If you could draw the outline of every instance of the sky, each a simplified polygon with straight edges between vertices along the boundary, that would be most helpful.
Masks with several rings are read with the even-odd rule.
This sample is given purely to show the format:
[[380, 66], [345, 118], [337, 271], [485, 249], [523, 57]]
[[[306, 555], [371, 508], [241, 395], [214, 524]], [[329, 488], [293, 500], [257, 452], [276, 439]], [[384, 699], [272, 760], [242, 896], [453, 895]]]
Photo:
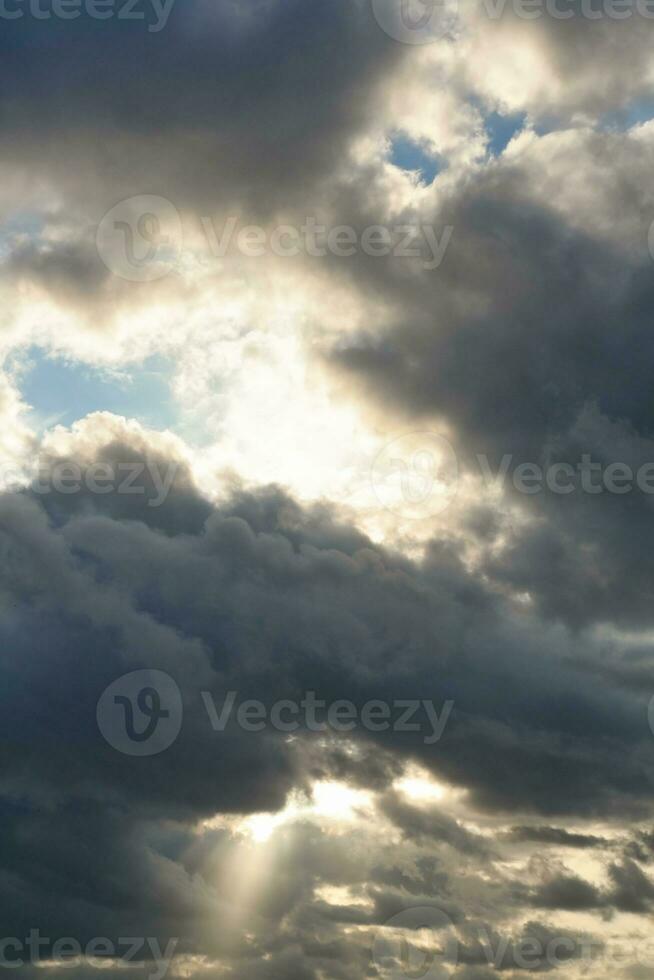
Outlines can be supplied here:
[[439, 980], [647, 980], [654, 970], [654, 523], [654, 330], [654, 11], [642, 0], [7, 0], [0, 13], [0, 965], [24, 980], [174, 978], [197, 980]]

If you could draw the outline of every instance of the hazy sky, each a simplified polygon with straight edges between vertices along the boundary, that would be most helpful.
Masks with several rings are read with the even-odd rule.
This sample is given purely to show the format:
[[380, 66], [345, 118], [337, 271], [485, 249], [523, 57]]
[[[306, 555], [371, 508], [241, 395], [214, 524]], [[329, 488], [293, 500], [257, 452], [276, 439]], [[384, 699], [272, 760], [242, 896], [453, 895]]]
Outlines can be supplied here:
[[0, 691], [0, 972], [33, 980], [157, 977], [209, 980], [520, 980], [541, 972], [556, 980], [647, 980], [654, 970], [654, 520], [654, 0], [1, 0], [0, 5]]

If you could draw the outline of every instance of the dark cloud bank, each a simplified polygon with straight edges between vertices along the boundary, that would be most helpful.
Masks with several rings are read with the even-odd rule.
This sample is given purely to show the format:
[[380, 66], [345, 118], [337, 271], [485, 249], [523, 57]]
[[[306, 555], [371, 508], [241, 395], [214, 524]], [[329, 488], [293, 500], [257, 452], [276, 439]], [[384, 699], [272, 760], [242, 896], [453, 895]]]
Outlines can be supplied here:
[[[562, 936], [559, 915], [588, 914], [602, 940], [621, 915], [640, 928], [654, 910], [653, 853], [654, 744], [649, 724], [653, 563], [651, 496], [519, 496], [509, 488], [497, 507], [472, 503], [461, 525], [432, 537], [421, 561], [376, 545], [331, 507], [303, 508], [279, 487], [236, 492], [218, 504], [208, 502], [182, 467], [163, 506], [148, 507], [148, 495], [5, 493], [0, 499], [0, 935], [26, 937], [34, 927], [49, 937], [178, 937], [179, 970], [238, 980], [346, 980], [383, 974], [371, 960], [371, 930], [410, 906], [439, 905], [462, 938], [456, 980], [478, 980], [526, 973], [516, 952], [522, 936]], [[388, 318], [330, 340], [325, 357], [347, 394], [360, 394], [364, 409], [402, 422], [447, 422], [464, 472], [482, 452], [496, 469], [504, 453], [531, 462], [621, 459], [635, 466], [654, 457], [651, 387], [652, 264], [646, 250], [652, 152], [645, 141], [606, 131], [590, 133], [578, 121], [563, 150], [545, 136], [531, 159], [506, 159], [466, 173], [410, 219], [454, 226], [453, 242], [437, 275], [357, 255], [346, 267], [327, 260], [323, 267], [364, 302], [384, 303]], [[179, 0], [166, 31], [140, 34], [132, 24], [3, 22], [0, 34], [0, 148], [8, 175], [24, 182], [32, 202], [55, 187], [50, 219], [78, 221], [74, 237], [46, 253], [24, 242], [3, 265], [3, 278], [33, 280], [82, 309], [106, 286], [106, 273], [90, 262], [88, 227], [123, 196], [157, 192], [196, 212], [240, 208], [263, 219], [325, 207], [342, 222], [364, 227], [380, 216], [380, 176], [371, 163], [342, 173], [353, 140], [373, 124], [380, 91], [410, 54], [374, 27], [367, 4], [247, 3], [243, 19]], [[421, 732], [374, 732], [358, 728], [346, 735], [244, 731], [231, 720], [223, 732], [212, 731], [201, 694], [209, 691], [219, 705], [230, 689], [268, 705], [313, 691], [325, 701], [423, 699], [455, 704], [441, 740], [427, 745]], [[651, 46], [644, 30], [544, 23], [532, 29], [577, 101], [545, 106], [565, 119], [629, 102], [626, 64], [644, 68]], [[102, 738], [95, 715], [99, 697], [118, 676], [144, 668], [166, 671], [182, 691], [185, 723], [167, 751], [147, 759], [121, 755]], [[238, 926], [232, 915], [250, 868], [237, 821], [247, 815], [276, 812], [324, 779], [375, 795], [374, 821], [339, 836], [308, 818], [278, 828], [273, 868]], [[396, 789], [399, 777], [414, 763], [448, 788], [456, 805], [413, 802]], [[557, 180], [596, 161], [597, 198], [577, 210], [557, 198]], [[115, 443], [98, 449], [101, 461], [139, 461], [139, 449]], [[490, 964], [478, 938], [482, 925], [494, 943], [506, 941], [504, 961]], [[582, 933], [565, 924], [572, 951], [559, 974], [576, 970]], [[606, 234], [619, 221], [631, 222], [629, 233]], [[69, 975], [98, 975], [82, 962]], [[116, 976], [143, 976], [137, 965]]]
[[[46, 936], [180, 936], [180, 953], [233, 958], [237, 970], [269, 942], [268, 930], [282, 928], [273, 961], [297, 954], [303, 975], [312, 976], [328, 952], [311, 948], [323, 931], [353, 918], [370, 927], [409, 905], [438, 903], [463, 924], [466, 913], [451, 891], [453, 859], [488, 868], [504, 846], [465, 829], [454, 816], [410, 804], [388, 789], [379, 812], [400, 829], [405, 842], [394, 851], [403, 868], [392, 888], [367, 878], [366, 863], [338, 862], [339, 840], [324, 839], [310, 824], [286, 831], [291, 856], [270, 894], [262, 891], [250, 941], [216, 928], [207, 935], [207, 897], [224, 912], [230, 903], [230, 886], [215, 886], [217, 854], [229, 850], [227, 830], [196, 836], [198, 823], [216, 816], [279, 810], [290, 790], [327, 777], [382, 792], [410, 759], [468, 793], [470, 804], [486, 817], [534, 820], [505, 837], [511, 844], [603, 849], [612, 886], [603, 890], [554, 865], [532, 889], [498, 879], [508, 909], [648, 912], [654, 897], [647, 871], [651, 834], [617, 846], [595, 835], [567, 832], [557, 820], [601, 819], [617, 826], [648, 815], [654, 787], [646, 700], [590, 668], [596, 639], [521, 614], [469, 574], [452, 544], [435, 541], [421, 564], [379, 548], [324, 508], [305, 511], [277, 488], [238, 493], [218, 507], [208, 505], [180, 468], [173, 491], [162, 508], [149, 508], [145, 497], [8, 493], [0, 500], [2, 564], [2, 827], [0, 898], [5, 934], [25, 937], [36, 924]], [[268, 704], [312, 690], [328, 701], [429, 697], [438, 705], [450, 697], [456, 706], [441, 742], [428, 747], [420, 734], [351, 732], [328, 739], [306, 732], [291, 740], [273, 729], [256, 735], [230, 723], [224, 732], [212, 732], [199, 692], [211, 690], [218, 704], [230, 689]], [[165, 670], [182, 690], [185, 712], [181, 736], [165, 753], [144, 759], [124, 757], [103, 741], [96, 724], [96, 703], [107, 685], [122, 674], [144, 667]], [[365, 889], [373, 911], [304, 904], [311, 888], [330, 883]], [[339, 975], [348, 976], [366, 953], [361, 941], [338, 934]], [[432, 856], [439, 871], [421, 885], [411, 884], [411, 866]], [[113, 461], [135, 451], [112, 443], [98, 457]], [[381, 847], [376, 856], [387, 879], [391, 852]], [[324, 864], [317, 863], [316, 847], [325, 851]]]

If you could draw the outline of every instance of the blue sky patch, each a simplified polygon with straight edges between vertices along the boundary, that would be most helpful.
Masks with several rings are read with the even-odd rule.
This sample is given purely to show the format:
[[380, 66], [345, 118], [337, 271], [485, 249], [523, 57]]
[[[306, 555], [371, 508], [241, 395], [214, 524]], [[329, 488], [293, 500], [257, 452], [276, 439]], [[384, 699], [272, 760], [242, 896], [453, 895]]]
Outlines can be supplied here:
[[498, 156], [502, 153], [515, 134], [521, 131], [524, 127], [527, 114], [521, 113], [506, 115], [496, 112], [491, 112], [485, 116], [484, 123], [489, 139], [489, 150], [493, 155]]
[[442, 169], [441, 162], [426, 152], [420, 145], [404, 136], [397, 136], [392, 142], [390, 157], [390, 163], [404, 170], [419, 172], [421, 181], [426, 184], [431, 184]]
[[28, 212], [19, 212], [11, 216], [4, 221], [0, 230], [0, 260], [6, 257], [12, 250], [14, 240], [19, 236], [26, 236], [30, 238], [37, 238], [43, 229], [44, 222], [42, 216]]
[[172, 369], [167, 358], [156, 356], [148, 358], [140, 364], [115, 373], [79, 362], [48, 356], [39, 348], [31, 348], [26, 358], [22, 357], [19, 385], [23, 398], [32, 407], [31, 422], [40, 432], [56, 424], [69, 425], [93, 412], [105, 411], [135, 419], [147, 426], [159, 429], [171, 428], [177, 416], [168, 384]]
[[654, 119], [654, 101], [650, 100], [639, 100], [622, 109], [616, 110], [603, 116], [601, 122], [602, 128], [621, 131], [624, 131], [636, 125], [644, 123]]

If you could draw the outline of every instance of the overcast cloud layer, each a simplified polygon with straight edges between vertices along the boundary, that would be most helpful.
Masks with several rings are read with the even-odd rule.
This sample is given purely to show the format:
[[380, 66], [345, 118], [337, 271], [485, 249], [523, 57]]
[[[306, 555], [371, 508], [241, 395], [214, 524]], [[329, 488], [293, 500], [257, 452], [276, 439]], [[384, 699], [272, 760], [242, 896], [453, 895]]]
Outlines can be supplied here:
[[0, 967], [28, 980], [158, 977], [228, 980], [515, 980], [538, 972], [562, 978], [645, 980], [654, 968], [654, 669], [654, 417], [650, 382], [654, 360], [654, 15], [645, 2], [464, 0], [435, 5], [416, 0], [177, 0], [130, 5], [9, 1], [0, 8], [0, 691]]

